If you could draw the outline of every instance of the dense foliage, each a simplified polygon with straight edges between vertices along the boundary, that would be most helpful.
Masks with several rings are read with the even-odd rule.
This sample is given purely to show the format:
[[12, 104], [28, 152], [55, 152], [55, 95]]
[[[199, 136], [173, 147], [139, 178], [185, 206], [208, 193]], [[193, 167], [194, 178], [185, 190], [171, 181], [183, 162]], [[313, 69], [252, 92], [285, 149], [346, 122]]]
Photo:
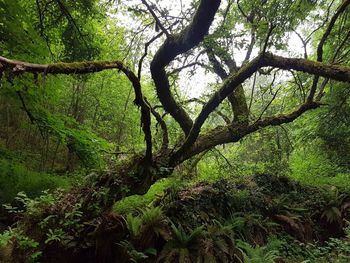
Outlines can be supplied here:
[[83, 0], [0, 0], [0, 262], [254, 262], [350, 262], [350, 0], [263, 0], [204, 0], [182, 1], [152, 0], [131, 1]]

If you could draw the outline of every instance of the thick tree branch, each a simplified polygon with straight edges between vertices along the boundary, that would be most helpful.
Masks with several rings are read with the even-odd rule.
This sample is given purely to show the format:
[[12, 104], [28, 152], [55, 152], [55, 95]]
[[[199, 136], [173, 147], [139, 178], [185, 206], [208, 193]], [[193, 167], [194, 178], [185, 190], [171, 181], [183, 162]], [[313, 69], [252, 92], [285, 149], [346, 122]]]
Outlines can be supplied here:
[[172, 158], [172, 162], [176, 162], [187, 150], [196, 140], [199, 134], [201, 128], [205, 121], [208, 117], [211, 112], [216, 109], [217, 106], [232, 93], [235, 89], [253, 74], [262, 64], [262, 55], [253, 60], [234, 74], [228, 77], [224, 82], [222, 86], [211, 98], [203, 107], [200, 113], [196, 119], [189, 134], [186, 139], [184, 143], [178, 151], [173, 154]]
[[194, 47], [200, 42], [202, 41], [209, 28], [212, 23], [217, 10], [220, 4], [221, 0], [202, 0], [200, 3], [191, 23], [183, 30], [179, 34], [168, 37], [163, 44], [158, 50], [151, 63], [151, 72], [156, 88], [158, 97], [164, 108], [180, 125], [184, 132], [188, 134], [192, 126], [193, 122], [186, 112], [175, 100], [171, 94], [169, 81], [166, 74], [165, 67], [178, 55], [186, 52]]
[[179, 158], [195, 143], [199, 135], [200, 129], [211, 112], [231, 93], [240, 85], [262, 67], [273, 67], [288, 70], [295, 70], [340, 81], [350, 82], [350, 67], [335, 65], [329, 65], [314, 61], [298, 58], [287, 58], [271, 54], [271, 53], [260, 54], [260, 55], [243, 67], [237, 72], [229, 76], [223, 84], [222, 86], [203, 107], [200, 113], [196, 119], [191, 130], [184, 143], [180, 148], [172, 157], [172, 163], [176, 163]]
[[94, 62], [90, 61], [86, 62], [61, 63], [45, 64], [37, 64], [20, 61], [8, 59], [4, 57], [0, 56], [0, 64], [2, 64], [2, 67], [0, 67], [0, 72], [8, 70], [15, 74], [30, 73], [58, 74], [85, 74], [103, 71], [104, 70], [114, 69], [118, 69], [122, 71], [131, 71], [126, 68], [122, 62], [118, 61], [98, 61]]
[[[322, 63], [323, 59], [323, 49], [324, 45], [328, 38], [338, 18], [346, 9], [349, 5], [350, 4], [350, 0], [344, 0], [342, 4], [339, 7], [336, 12], [331, 19], [331, 20], [318, 45], [317, 50], [317, 61]], [[317, 87], [319, 79], [319, 75], [316, 75], [313, 80], [312, 86], [309, 94], [308, 99], [310, 101], [313, 99], [316, 92]]]
[[195, 143], [181, 156], [173, 164], [179, 163], [192, 157], [195, 155], [200, 153], [215, 146], [239, 141], [241, 139], [245, 136], [258, 130], [265, 127], [272, 126], [277, 126], [286, 123], [292, 122], [304, 113], [309, 110], [318, 108], [321, 104], [314, 102], [308, 102], [303, 104], [298, 108], [290, 113], [286, 114], [277, 115], [272, 117], [267, 117], [256, 122], [248, 126], [240, 126], [233, 128], [229, 125], [225, 126], [221, 126], [213, 129], [198, 137]]
[[222, 64], [216, 59], [215, 54], [212, 48], [208, 46], [207, 45], [206, 50], [207, 56], [212, 66], [214, 73], [219, 76], [222, 80], [226, 79], [228, 75], [225, 69], [224, 69]]
[[344, 82], [350, 82], [350, 67], [346, 66], [335, 65], [329, 64], [325, 64], [321, 62], [313, 61], [308, 60], [299, 58], [288, 58], [271, 54], [272, 53], [267, 53], [263, 59], [263, 64], [264, 68], [269, 66], [286, 70], [293, 70], [302, 71], [302, 72], [320, 76]]
[[120, 61], [110, 62], [105, 61], [97, 62], [87, 62], [65, 63], [43, 64], [36, 64], [13, 60], [8, 59], [0, 56], [0, 73], [7, 70], [16, 75], [26, 73], [26, 72], [33, 73], [56, 74], [84, 74], [102, 71], [109, 69], [117, 69], [123, 72], [131, 82], [134, 89], [135, 95], [134, 103], [141, 108], [141, 123], [143, 131], [145, 135], [146, 147], [146, 160], [150, 161], [152, 157], [152, 147], [151, 124], [150, 107], [143, 97], [140, 82], [137, 76]]
[[[235, 91], [228, 95], [228, 99], [231, 105], [232, 111], [234, 115], [233, 123], [247, 123], [249, 114], [245, 96], [243, 87], [241, 84]], [[208, 58], [212, 65], [215, 73], [224, 81], [228, 76], [228, 75], [220, 62], [216, 59], [215, 54], [215, 50], [210, 47], [206, 47]], [[219, 52], [220, 54], [220, 59], [225, 62], [231, 73], [239, 71], [235, 62], [227, 53], [223, 54], [223, 52]]]
[[[224, 82], [222, 86], [203, 107], [190, 130], [185, 142], [177, 152], [171, 157], [174, 164], [197, 140], [201, 127], [211, 112], [215, 110], [220, 103], [241, 84], [250, 77], [262, 67], [272, 67], [287, 70], [294, 70], [344, 82], [350, 82], [350, 67], [345, 66], [324, 64], [323, 62], [312, 61], [300, 58], [286, 58], [269, 53], [261, 54], [239, 70], [239, 71], [230, 75]], [[83, 74], [101, 71], [108, 69], [119, 69], [127, 76], [132, 83], [135, 91], [135, 103], [141, 107], [143, 129], [145, 134], [147, 147], [147, 157], [151, 156], [151, 145], [152, 147], [150, 128], [150, 109], [142, 96], [140, 83], [136, 75], [128, 69], [120, 62], [90, 62], [43, 64], [35, 64], [12, 60], [0, 56], [0, 73], [7, 70], [15, 74], [21, 74], [26, 72], [50, 74]], [[310, 100], [308, 106], [312, 104]]]

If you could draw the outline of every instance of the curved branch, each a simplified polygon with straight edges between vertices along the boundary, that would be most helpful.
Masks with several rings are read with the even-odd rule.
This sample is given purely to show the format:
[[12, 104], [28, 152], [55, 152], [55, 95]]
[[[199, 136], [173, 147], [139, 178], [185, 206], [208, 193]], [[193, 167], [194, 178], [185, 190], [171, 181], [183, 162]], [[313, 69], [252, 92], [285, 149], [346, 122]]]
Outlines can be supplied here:
[[178, 55], [186, 52], [194, 47], [205, 38], [204, 37], [207, 33], [221, 2], [220, 0], [201, 0], [198, 8], [190, 24], [178, 34], [169, 36], [158, 50], [155, 55], [151, 63], [151, 72], [156, 88], [158, 97], [164, 108], [179, 124], [185, 133], [188, 134], [191, 128], [193, 123], [191, 119], [184, 109], [177, 103], [171, 94], [169, 81], [166, 74], [165, 67]]
[[199, 134], [201, 128], [205, 121], [208, 117], [211, 112], [215, 110], [218, 105], [225, 99], [241, 84], [258, 70], [262, 65], [262, 56], [258, 56], [258, 57], [254, 59], [245, 66], [240, 69], [239, 71], [234, 74], [229, 76], [224, 82], [222, 86], [211, 98], [203, 107], [200, 113], [196, 119], [191, 130], [186, 139], [184, 143], [178, 151], [173, 154], [172, 158], [172, 162], [176, 162], [176, 160], [184, 154], [187, 150], [196, 140]]
[[207, 65], [203, 63], [199, 62], [191, 62], [191, 63], [184, 65], [180, 67], [174, 69], [170, 72], [168, 74], [169, 76], [180, 72], [184, 69], [192, 67], [199, 66], [205, 69], [210, 70], [212, 69]]
[[[167, 126], [161, 115], [152, 107], [150, 105], [150, 109], [152, 114], [156, 119], [160, 126], [163, 131], [162, 141], [162, 145], [160, 151], [161, 154], [166, 152], [168, 148], [169, 144], [169, 139]], [[149, 104], [147, 101], [146, 102]]]
[[146, 147], [145, 159], [150, 162], [152, 158], [152, 145], [151, 124], [150, 107], [147, 102], [146, 102], [141, 90], [141, 85], [139, 80], [136, 75], [121, 62], [120, 61], [110, 62], [105, 61], [97, 62], [85, 62], [65, 63], [43, 64], [36, 64], [13, 60], [8, 59], [0, 56], [0, 73], [7, 70], [16, 75], [26, 73], [26, 72], [33, 73], [56, 74], [84, 74], [102, 71], [109, 69], [117, 69], [123, 72], [131, 82], [134, 89], [135, 95], [134, 103], [141, 108], [141, 125], [145, 135]]
[[[287, 58], [271, 54], [272, 53], [264, 53], [266, 54], [261, 54], [243, 67], [237, 72], [229, 76], [223, 84], [221, 88], [216, 92], [202, 109], [195, 121], [192, 128], [185, 141], [178, 151], [173, 154], [172, 158], [172, 163], [175, 163], [196, 141], [199, 135], [202, 126], [209, 115], [224, 99], [246, 80], [262, 67], [273, 67], [288, 70], [295, 70], [344, 82], [350, 82], [350, 67], [335, 65], [328, 65], [321, 62], [314, 61], [298, 58]], [[309, 103], [313, 103], [311, 100]]]
[[91, 73], [98, 72], [111, 69], [117, 69], [123, 71], [129, 71], [121, 61], [94, 61], [80, 62], [66, 63], [62, 62], [49, 64], [37, 64], [31, 63], [15, 60], [8, 59], [4, 57], [0, 56], [0, 63], [2, 67], [0, 65], [0, 72], [7, 70], [15, 74], [32, 73], [40, 73], [57, 75], [58, 74], [86, 74]]
[[176, 161], [173, 165], [184, 161], [206, 150], [222, 144], [236, 142], [238, 141], [247, 135], [256, 131], [262, 128], [270, 126], [278, 126], [285, 123], [290, 123], [296, 119], [304, 113], [309, 110], [315, 109], [321, 106], [321, 104], [316, 102], [308, 102], [303, 104], [298, 108], [290, 113], [278, 115], [271, 117], [267, 117], [256, 122], [248, 126], [240, 126], [233, 128], [229, 125], [215, 128], [200, 136], [198, 138], [194, 144], [178, 159]]
[[[231, 105], [232, 111], [234, 115], [233, 122], [236, 123], [247, 123], [249, 114], [243, 87], [241, 84], [235, 91], [228, 95], [228, 99]], [[218, 60], [216, 59], [215, 55], [215, 50], [212, 48], [207, 46], [206, 49], [209, 61], [210, 61], [213, 67], [214, 72], [224, 81], [228, 76], [225, 70]], [[230, 73], [233, 73], [238, 71], [235, 61], [231, 58], [229, 56], [225, 51], [224, 55], [223, 52], [219, 52], [219, 58], [226, 64], [229, 69]]]
[[[344, 0], [342, 4], [339, 7], [336, 12], [331, 19], [331, 20], [318, 45], [317, 50], [317, 61], [322, 63], [323, 59], [323, 47], [329, 36], [338, 18], [346, 9], [349, 5], [350, 4], [350, 0]], [[313, 80], [312, 86], [309, 94], [308, 99], [310, 101], [313, 99], [316, 92], [317, 87], [319, 79], [319, 76], [316, 75]]]
[[141, 76], [142, 66], [143, 61], [148, 54], [148, 49], [151, 44], [156, 40], [163, 35], [163, 32], [160, 32], [155, 36], [150, 39], [146, 44], [145, 42], [144, 52], [140, 59], [138, 63], [138, 75], [137, 75], [139, 80], [141, 80]]
[[[172, 163], [177, 162], [197, 140], [201, 127], [211, 112], [215, 110], [220, 103], [242, 83], [262, 67], [273, 67], [288, 70], [295, 70], [335, 80], [346, 82], [350, 82], [350, 67], [345, 66], [324, 64], [323, 62], [312, 61], [300, 58], [286, 58], [269, 53], [261, 54], [239, 70], [239, 71], [230, 75], [225, 81], [222, 86], [203, 107], [188, 135], [185, 142], [177, 152], [172, 156]], [[147, 158], [151, 158], [152, 148], [150, 125], [150, 107], [145, 101], [142, 94], [139, 80], [135, 74], [118, 61], [114, 62], [89, 62], [67, 63], [45, 64], [35, 64], [12, 60], [0, 56], [0, 73], [6, 70], [14, 74], [21, 74], [26, 72], [50, 74], [83, 74], [101, 71], [108, 69], [119, 69], [127, 76], [132, 83], [135, 91], [135, 103], [141, 107], [142, 121], [147, 146], [146, 153]], [[315, 105], [315, 102], [309, 101], [306, 108], [311, 105]], [[258, 121], [255, 125], [264, 125], [264, 122]]]

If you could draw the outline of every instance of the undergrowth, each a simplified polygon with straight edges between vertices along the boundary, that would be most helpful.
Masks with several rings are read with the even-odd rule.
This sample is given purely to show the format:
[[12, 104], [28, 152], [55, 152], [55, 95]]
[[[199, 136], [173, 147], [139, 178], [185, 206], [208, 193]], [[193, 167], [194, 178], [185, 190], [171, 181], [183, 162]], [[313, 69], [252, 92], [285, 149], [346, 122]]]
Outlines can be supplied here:
[[61, 188], [66, 189], [70, 188], [71, 180], [63, 176], [60, 176], [43, 173], [35, 172], [28, 169], [23, 165], [19, 163], [15, 163], [4, 159], [2, 160], [0, 159], [0, 204], [11, 202], [17, 194], [19, 192], [24, 192], [30, 197], [35, 197], [40, 195], [44, 190]]

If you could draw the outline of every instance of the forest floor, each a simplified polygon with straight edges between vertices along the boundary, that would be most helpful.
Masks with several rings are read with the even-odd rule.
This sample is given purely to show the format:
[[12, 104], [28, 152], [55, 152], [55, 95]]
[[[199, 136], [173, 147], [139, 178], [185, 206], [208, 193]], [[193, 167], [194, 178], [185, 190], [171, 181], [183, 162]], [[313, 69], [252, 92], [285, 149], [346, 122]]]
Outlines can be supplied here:
[[[265, 174], [258, 174], [251, 176], [239, 176], [209, 181], [179, 178], [179, 174], [160, 180], [152, 186], [146, 194], [129, 196], [115, 203], [109, 215], [114, 223], [122, 225], [122, 237], [116, 242], [112, 239], [120, 234], [120, 228], [113, 226], [105, 227], [96, 239], [95, 247], [104, 253], [103, 258], [113, 258], [120, 262], [247, 262], [252, 263], [285, 262], [289, 263], [304, 262], [350, 262], [350, 234], [349, 219], [350, 196], [347, 190], [325, 185], [314, 186], [296, 181], [288, 177]], [[11, 204], [2, 209], [0, 220], [3, 233], [0, 236], [0, 262], [22, 262], [23, 257], [29, 258], [29, 262], [59, 262], [61, 257], [55, 254], [56, 249], [65, 247], [82, 249], [82, 243], [75, 243], [64, 227], [70, 230], [78, 231], [83, 226], [79, 221], [83, 216], [78, 209], [65, 213], [62, 228], [58, 225], [50, 225], [50, 221], [55, 215], [47, 208], [60, 200], [60, 194], [45, 192], [40, 197], [30, 198], [24, 194], [19, 194]], [[15, 223], [18, 218], [27, 223], [32, 236], [26, 236]], [[33, 224], [45, 231], [43, 242], [35, 240]], [[21, 174], [20, 166], [13, 166], [12, 170], [14, 174]], [[10, 259], [14, 253], [21, 255], [21, 259]], [[50, 187], [55, 188], [55, 184], [47, 178]], [[50, 254], [41, 247], [48, 245]], [[65, 181], [63, 185], [68, 189], [70, 183]], [[32, 197], [39, 193], [33, 191]], [[93, 260], [80, 262], [97, 262]], [[19, 175], [17, 182], [22, 180]], [[112, 246], [112, 251], [106, 248]], [[6, 230], [8, 226], [14, 227]]]
[[[241, 257], [237, 262], [350, 262], [350, 232], [348, 227], [350, 197], [346, 192], [342, 192], [333, 187], [324, 186], [318, 187], [302, 184], [284, 176], [279, 177], [265, 174], [220, 180], [210, 183], [205, 181], [180, 185], [176, 183], [171, 187], [168, 179], [155, 185], [146, 195], [129, 197], [117, 203], [113, 208], [116, 213], [125, 215], [130, 229], [137, 217], [146, 226], [151, 213], [160, 208], [164, 217], [171, 226], [170, 231], [165, 227], [160, 233], [159, 240], [152, 244], [148, 244], [149, 248], [156, 248], [159, 258], [166, 259], [170, 262], [181, 262], [180, 257], [188, 258], [192, 263], [207, 257], [215, 259], [220, 256], [221, 260], [212, 262], [230, 262], [230, 249]], [[138, 232], [131, 234], [129, 250], [131, 256], [136, 249], [135, 244], [147, 252], [146, 247], [137, 242], [145, 239], [144, 232], [141, 227]], [[152, 258], [146, 252], [145, 257]]]

